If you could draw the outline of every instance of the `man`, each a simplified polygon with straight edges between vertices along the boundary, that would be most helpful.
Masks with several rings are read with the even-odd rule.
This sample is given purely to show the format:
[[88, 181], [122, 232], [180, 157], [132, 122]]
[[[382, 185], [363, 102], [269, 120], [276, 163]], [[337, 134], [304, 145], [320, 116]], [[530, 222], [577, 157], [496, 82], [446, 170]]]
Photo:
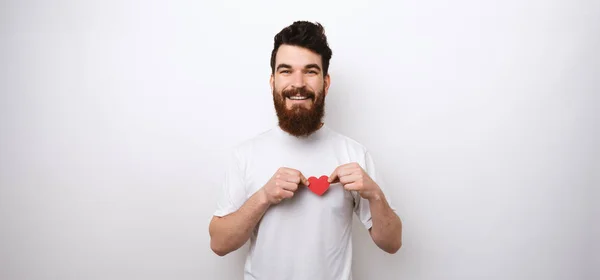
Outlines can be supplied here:
[[[244, 279], [279, 279], [326, 280], [351, 279], [352, 247], [351, 235], [353, 212], [369, 231], [375, 244], [384, 251], [394, 254], [402, 245], [402, 224], [385, 195], [372, 159], [369, 153], [361, 144], [332, 130], [322, 122], [325, 100], [330, 85], [329, 62], [332, 54], [322, 25], [308, 22], [294, 22], [275, 36], [271, 60], [272, 71], [270, 81], [275, 109], [279, 120], [278, 126], [238, 145], [233, 153], [213, 218], [210, 223], [211, 249], [221, 257], [236, 250], [250, 240], [250, 248], [245, 262]], [[311, 176], [322, 180], [312, 180]]]

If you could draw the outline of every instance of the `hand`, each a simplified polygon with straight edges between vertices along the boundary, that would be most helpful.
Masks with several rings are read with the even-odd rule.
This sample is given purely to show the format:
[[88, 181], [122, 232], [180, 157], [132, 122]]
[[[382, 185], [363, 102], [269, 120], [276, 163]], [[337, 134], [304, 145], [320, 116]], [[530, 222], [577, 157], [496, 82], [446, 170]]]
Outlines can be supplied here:
[[287, 199], [293, 197], [294, 193], [298, 188], [299, 184], [301, 183], [308, 187], [309, 183], [303, 174], [299, 171], [291, 168], [281, 167], [277, 171], [267, 183], [261, 189], [265, 195], [267, 200], [269, 204], [276, 204], [280, 203], [283, 199]]
[[329, 183], [335, 183], [340, 182], [346, 190], [353, 191], [357, 191], [361, 197], [369, 200], [374, 199], [379, 199], [381, 195], [381, 190], [378, 186], [362, 168], [360, 165], [354, 162], [338, 166], [329, 177]]

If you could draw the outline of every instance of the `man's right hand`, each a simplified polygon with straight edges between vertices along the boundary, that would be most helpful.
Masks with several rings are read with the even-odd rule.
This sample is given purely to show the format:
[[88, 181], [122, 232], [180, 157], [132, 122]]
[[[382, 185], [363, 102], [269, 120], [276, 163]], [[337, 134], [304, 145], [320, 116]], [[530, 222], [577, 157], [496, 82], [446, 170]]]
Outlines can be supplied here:
[[293, 196], [301, 183], [308, 187], [309, 181], [297, 170], [283, 167], [278, 169], [271, 179], [258, 191], [251, 196], [238, 210], [228, 215], [221, 217], [213, 217], [209, 226], [209, 233], [211, 237], [211, 248], [217, 255], [222, 256], [238, 249], [248, 241], [253, 231], [260, 220], [269, 207]]
[[261, 190], [267, 198], [268, 203], [272, 205], [280, 203], [282, 200], [291, 198], [301, 183], [302, 184], [308, 187], [309, 182], [301, 172], [297, 170], [284, 167], [280, 167], [277, 171], [267, 183], [263, 186]]

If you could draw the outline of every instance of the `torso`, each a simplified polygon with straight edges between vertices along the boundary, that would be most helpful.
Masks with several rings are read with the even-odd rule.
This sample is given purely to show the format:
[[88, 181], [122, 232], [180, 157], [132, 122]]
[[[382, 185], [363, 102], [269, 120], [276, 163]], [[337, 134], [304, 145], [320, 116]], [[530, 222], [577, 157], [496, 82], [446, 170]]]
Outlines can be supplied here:
[[[269, 208], [258, 225], [250, 241], [250, 247], [245, 268], [245, 279], [312, 279], [316, 280], [351, 279], [350, 272], [352, 251], [351, 236], [353, 212], [355, 204], [356, 194], [345, 190], [339, 183], [333, 184], [321, 197], [313, 193], [307, 188], [301, 185], [292, 198]], [[337, 166], [354, 161], [360, 162], [364, 151], [354, 142], [348, 140], [325, 127], [311, 140], [300, 141], [276, 129], [268, 132], [246, 146], [244, 150], [246, 159], [245, 166], [246, 191], [248, 198], [264, 185], [281, 166], [299, 170], [307, 178], [313, 176], [330, 175]]]

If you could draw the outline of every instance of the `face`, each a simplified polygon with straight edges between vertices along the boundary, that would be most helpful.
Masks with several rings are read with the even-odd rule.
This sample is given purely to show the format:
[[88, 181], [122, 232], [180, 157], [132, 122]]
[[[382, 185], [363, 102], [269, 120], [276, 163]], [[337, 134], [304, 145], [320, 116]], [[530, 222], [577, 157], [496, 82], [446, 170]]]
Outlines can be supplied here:
[[321, 126], [324, 113], [324, 100], [329, 88], [330, 80], [329, 75], [323, 76], [322, 63], [320, 55], [302, 47], [283, 45], [279, 47], [275, 60], [275, 71], [270, 80], [274, 103], [279, 120], [280, 127], [289, 133], [296, 136], [306, 136], [317, 130]]

